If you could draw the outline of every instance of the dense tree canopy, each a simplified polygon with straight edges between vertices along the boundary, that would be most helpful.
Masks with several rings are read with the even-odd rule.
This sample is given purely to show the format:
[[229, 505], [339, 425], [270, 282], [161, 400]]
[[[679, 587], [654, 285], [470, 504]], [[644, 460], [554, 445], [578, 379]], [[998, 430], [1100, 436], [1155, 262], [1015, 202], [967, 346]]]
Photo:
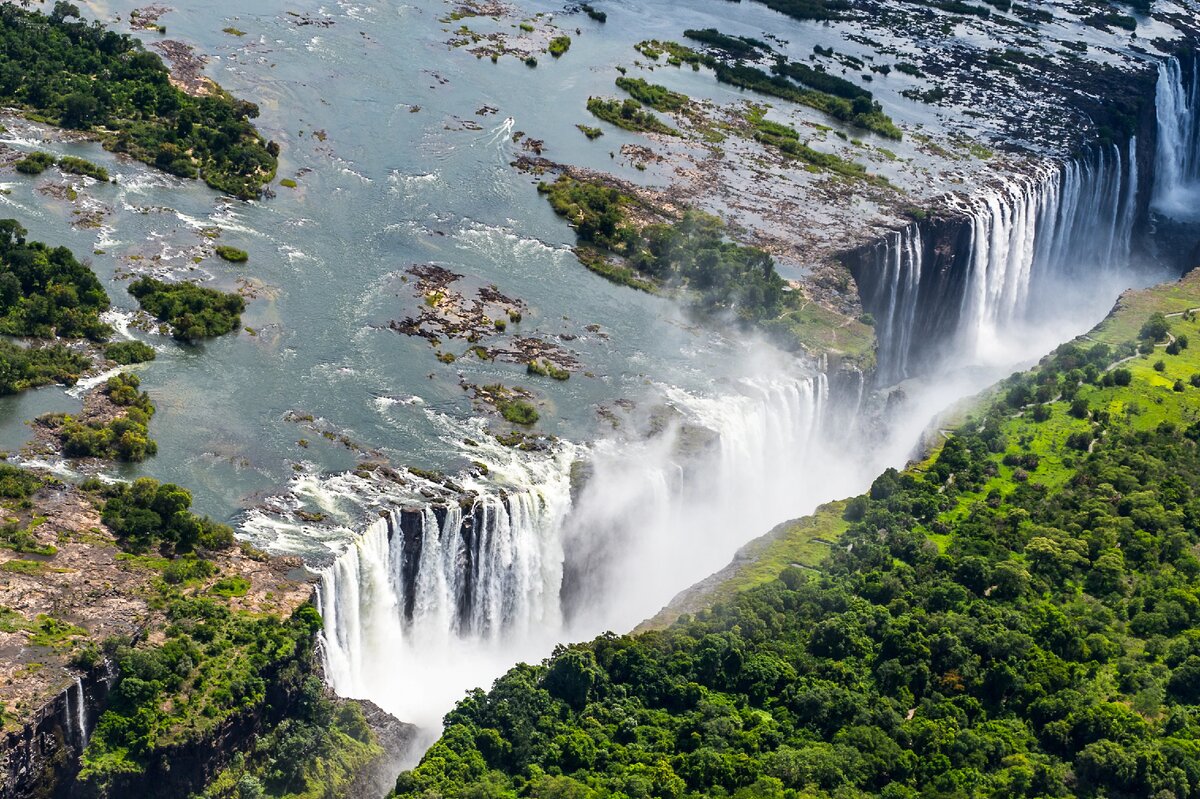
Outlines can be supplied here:
[[204, 96], [190, 96], [169, 82], [169, 74], [158, 55], [145, 50], [135, 38], [109, 31], [100, 22], [83, 22], [75, 5], [59, 1], [50, 15], [23, 10], [13, 3], [0, 4], [0, 100], [23, 107], [63, 127], [89, 131], [99, 135], [106, 148], [123, 153], [182, 177], [201, 177], [213, 188], [244, 198], [255, 197], [275, 173], [278, 146], [263, 142], [250, 121], [259, 114], [256, 105], [235, 99], [216, 88]]
[[[1123, 396], [1106, 367], [1118, 354], [1101, 344], [1088, 351], [1071, 344], [1034, 373], [1011, 381], [1020, 397], [1002, 394], [988, 413], [960, 428], [928, 466], [881, 474], [868, 494], [846, 505], [847, 532], [817, 572], [789, 566], [774, 582], [741, 593], [663, 631], [598, 639], [559, 650], [544, 664], [516, 666], [487, 692], [474, 691], [447, 716], [445, 733], [417, 768], [399, 777], [398, 797], [888, 797], [1190, 797], [1200, 795], [1200, 587], [1200, 425], [1153, 424], [1108, 411]], [[1023, 420], [1036, 407], [1050, 408], [1052, 421], [1032, 421], [1033, 430], [1056, 424], [1090, 430], [1088, 447], [1054, 449], [1055, 465], [1047, 465]], [[1112, 398], [1080, 420], [1066, 411], [1077, 396]], [[1029, 406], [1040, 386], [1071, 397]], [[1146, 379], [1128, 391], [1167, 391]]]
[[99, 314], [109, 307], [109, 298], [92, 270], [78, 261], [66, 247], [51, 247], [40, 242], [26, 242], [27, 231], [14, 219], [0, 220], [0, 333], [21, 336], [52, 337], [86, 337], [99, 341], [111, 334], [111, 329], [99, 320]]

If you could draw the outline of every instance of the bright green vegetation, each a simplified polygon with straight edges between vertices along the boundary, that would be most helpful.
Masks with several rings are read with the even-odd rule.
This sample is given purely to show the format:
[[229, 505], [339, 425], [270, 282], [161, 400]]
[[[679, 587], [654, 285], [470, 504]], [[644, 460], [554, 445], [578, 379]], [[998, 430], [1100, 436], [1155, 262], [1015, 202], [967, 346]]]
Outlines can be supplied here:
[[7, 572], [29, 576], [40, 576], [52, 573], [60, 573], [68, 571], [67, 569], [56, 567], [45, 561], [39, 561], [19, 559], [5, 561], [0, 566], [0, 570]]
[[232, 531], [228, 526], [190, 512], [192, 497], [189, 491], [174, 484], [160, 483], [150, 478], [140, 478], [129, 484], [119, 484], [106, 488], [106, 498], [102, 518], [124, 549], [135, 554], [155, 549], [179, 553], [191, 553], [198, 549], [212, 551], [228, 548], [234, 541]]
[[109, 176], [106, 169], [85, 159], [71, 156], [63, 156], [57, 160], [57, 167], [66, 173], [83, 175], [102, 182], [108, 182]]
[[48, 153], [40, 151], [36, 151], [24, 157], [16, 162], [14, 166], [18, 172], [30, 175], [39, 175], [54, 164], [55, 160], [54, 156]]
[[754, 58], [762, 54], [772, 52], [772, 48], [759, 40], [746, 37], [736, 37], [725, 35], [712, 28], [699, 30], [691, 29], [683, 31], [685, 37], [720, 50], [732, 57], [739, 59]]
[[71, 251], [64, 247], [50, 247], [40, 242], [25, 242], [26, 231], [15, 219], [0, 220], [0, 334], [19, 336], [52, 337], [85, 337], [98, 341], [107, 337], [112, 330], [99, 320], [99, 314], [109, 307], [109, 299], [95, 274], [87, 267], [77, 261]]
[[203, 338], [222, 335], [237, 329], [240, 324], [240, 316], [245, 306], [243, 298], [236, 293], [227, 293], [189, 283], [169, 283], [146, 277], [132, 283], [128, 290], [139, 302], [142, 308], [160, 320], [170, 324], [174, 338], [191, 343]]
[[[787, 291], [771, 257], [761, 250], [729, 242], [726, 229], [717, 217], [688, 210], [680, 221], [638, 227], [630, 221], [630, 213], [639, 204], [635, 198], [609, 186], [561, 176], [552, 184], [541, 183], [538, 190], [546, 195], [555, 211], [571, 223], [583, 245], [576, 251], [585, 266], [612, 281], [651, 292], [665, 286], [677, 292], [693, 310], [712, 315], [732, 313], [739, 322], [755, 325], [790, 349], [815, 346], [866, 357], [874, 343], [870, 328], [808, 301], [799, 292]], [[623, 260], [615, 264], [608, 256]]]
[[644, 110], [639, 102], [633, 99], [627, 99], [623, 101], [592, 97], [587, 100], [587, 110], [597, 117], [616, 126], [630, 131], [655, 133], [678, 136], [679, 132], [664, 123], [654, 114]]
[[[170, 745], [205, 740], [229, 721], [265, 703], [269, 686], [300, 694], [308, 681], [297, 663], [307, 661], [321, 619], [312, 607], [305, 605], [290, 621], [231, 610], [222, 600], [193, 596], [164, 584], [160, 591], [169, 624], [164, 642], [157, 646], [110, 645], [121, 676], [85, 750], [80, 780], [103, 792], [126, 775], [144, 772], [153, 757]], [[297, 751], [292, 763], [279, 762], [280, 770], [304, 773], [308, 760]]]
[[69, 623], [41, 613], [35, 621], [29, 641], [30, 645], [58, 648], [69, 648], [79, 638], [86, 635], [88, 631]]
[[552, 38], [548, 45], [548, 51], [552, 56], [556, 58], [560, 57], [569, 50], [571, 43], [571, 37], [564, 35]]
[[589, 140], [593, 140], [603, 135], [603, 130], [598, 127], [589, 126], [581, 124], [577, 124], [576, 126]]
[[245, 35], [245, 31], [244, 31], [232, 26], [222, 28], [222, 31], [228, 34], [240, 37]]
[[58, 383], [74, 385], [82, 374], [90, 365], [89, 359], [82, 354], [75, 352], [61, 344], [24, 347], [0, 339], [0, 395], [12, 394], [40, 386]]
[[26, 499], [45, 483], [43, 479], [36, 474], [29, 470], [0, 463], [0, 497], [8, 499]]
[[18, 105], [61, 127], [88, 131], [98, 136], [107, 150], [121, 152], [182, 177], [202, 177], [211, 187], [244, 198], [255, 197], [274, 176], [278, 146], [263, 142], [250, 121], [259, 114], [256, 106], [217, 90], [201, 98], [190, 96], [169, 83], [168, 71], [158, 56], [145, 50], [136, 38], [109, 31], [102, 24], [82, 21], [74, 5], [59, 2], [49, 16], [7, 4], [0, 6], [0, 101]]
[[126, 462], [140, 462], [157, 453], [157, 443], [148, 435], [148, 426], [155, 409], [148, 394], [138, 390], [140, 382], [136, 374], [122, 373], [109, 378], [103, 390], [114, 405], [124, 408], [126, 413], [108, 421], [82, 420], [66, 415], [43, 417], [58, 421], [57, 433], [62, 443], [64, 456], [75, 458], [90, 457], [120, 460]]
[[331, 796], [343, 796], [363, 767], [382, 753], [358, 704], [344, 701], [335, 704], [325, 696], [319, 678], [309, 675], [300, 684], [298, 700], [289, 717], [268, 734], [258, 739], [250, 757], [235, 756], [233, 764], [211, 783], [198, 799], [249, 799], [253, 797], [286, 797], [290, 799], [324, 799]]
[[687, 95], [671, 91], [662, 86], [648, 83], [644, 79], [620, 77], [615, 82], [618, 87], [630, 94], [632, 98], [643, 104], [662, 112], [676, 111], [685, 107], [691, 100]]
[[[953, 431], [930, 459], [903, 472], [887, 469], [864, 495], [823, 509], [817, 518], [763, 543], [761, 571], [741, 572], [716, 604], [663, 630], [560, 648], [545, 663], [515, 667], [487, 692], [475, 691], [450, 712], [442, 739], [397, 784], [397, 796], [768, 797], [774, 799], [974, 797], [1182, 797], [1200, 792], [1200, 557], [1200, 389], [1166, 383], [1200, 365], [1191, 348], [1164, 348], [1119, 362], [1138, 342], [1102, 340], [1082, 341], [1061, 347], [1034, 370], [1006, 381], [991, 402]], [[1167, 317], [1173, 340], [1200, 335], [1195, 318]], [[835, 547], [805, 552], [802, 545], [832, 535]]]
[[281, 186], [289, 188], [297, 188], [298, 184], [294, 179], [288, 178], [284, 178], [279, 181]]
[[824, 169], [846, 177], [866, 180], [877, 185], [884, 186], [889, 184], [885, 178], [870, 174], [862, 164], [846, 160], [837, 155], [821, 152], [811, 148], [799, 141], [799, 133], [792, 127], [768, 121], [757, 116], [752, 116], [751, 120], [755, 130], [754, 136], [757, 141], [776, 149], [789, 156], [806, 162], [816, 169]]
[[560, 381], [564, 381], [570, 379], [570, 371], [560, 368], [550, 361], [543, 359], [536, 359], [527, 363], [527, 373], [542, 376], [547, 376]]
[[222, 245], [218, 245], [215, 249], [216, 254], [225, 261], [236, 263], [246, 262], [248, 259], [248, 254], [244, 251], [231, 246]]
[[146, 362], [154, 360], [156, 356], [155, 350], [151, 346], [139, 341], [123, 341], [108, 344], [105, 348], [104, 353], [106, 358], [122, 365], [127, 365]]
[[[741, 64], [718, 64], [714, 69], [718, 81], [811, 107], [824, 112], [842, 121], [892, 139], [902, 139], [902, 133], [882, 110], [878, 102], [872, 100], [869, 94], [848, 99], [821, 91], [799, 87], [782, 75], [770, 75], [757, 68]], [[805, 73], [792, 69], [797, 74], [816, 73], [813, 69]]]
[[49, 557], [57, 554], [57, 548], [52, 545], [41, 544], [32, 532], [45, 521], [45, 517], [37, 517], [27, 525], [11, 520], [0, 524], [0, 547], [20, 553], [33, 554]]
[[511, 423], [528, 426], [537, 423], [539, 415], [535, 407], [527, 401], [522, 399], [509, 397], [500, 397], [497, 401], [497, 407], [504, 419]]

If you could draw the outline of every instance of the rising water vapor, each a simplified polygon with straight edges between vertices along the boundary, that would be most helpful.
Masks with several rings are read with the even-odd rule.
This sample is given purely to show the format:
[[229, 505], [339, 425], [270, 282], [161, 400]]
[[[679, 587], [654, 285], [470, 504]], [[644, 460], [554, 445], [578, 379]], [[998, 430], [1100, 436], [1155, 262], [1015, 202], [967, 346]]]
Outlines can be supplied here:
[[[541, 659], [556, 643], [631, 628], [681, 590], [726, 564], [737, 548], [781, 521], [811, 512], [818, 503], [862, 491], [884, 467], [902, 465], [937, 412], [1095, 324], [1121, 289], [1147, 279], [1130, 265], [1144, 178], [1138, 174], [1136, 140], [1099, 148], [1075, 162], [1038, 167], [1028, 175], [998, 179], [971, 196], [951, 200], [962, 225], [952, 268], [936, 260], [938, 244], [916, 223], [883, 238], [868, 261], [870, 310], [876, 315], [881, 381], [902, 388], [864, 399], [862, 374], [799, 362], [760, 344], [747, 344], [743, 374], [701, 393], [659, 384], [655, 399], [625, 417], [615, 435], [587, 446], [560, 441], [543, 452], [520, 452], [497, 444], [473, 423], [443, 418], [447, 443], [476, 439], [469, 457], [484, 464], [488, 477], [458, 475], [461, 494], [439, 497], [414, 480], [404, 492], [361, 477], [337, 476], [311, 488], [316, 496], [339, 489], [375, 518], [321, 574], [319, 601], [324, 620], [323, 648], [329, 682], [342, 695], [371, 699], [389, 712], [425, 728], [428, 743], [446, 711], [472, 687], [484, 687], [517, 661]], [[1169, 63], [1163, 67], [1176, 93], [1196, 92]], [[1196, 133], [1160, 133], [1160, 143], [1172, 147]]]

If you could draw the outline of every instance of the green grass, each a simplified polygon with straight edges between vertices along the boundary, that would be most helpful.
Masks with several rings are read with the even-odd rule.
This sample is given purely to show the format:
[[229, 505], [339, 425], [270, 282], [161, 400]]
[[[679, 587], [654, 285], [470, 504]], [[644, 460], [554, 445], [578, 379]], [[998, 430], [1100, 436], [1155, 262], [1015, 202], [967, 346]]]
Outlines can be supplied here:
[[13, 559], [0, 564], [0, 570], [10, 573], [28, 576], [43, 576], [53, 573], [68, 573], [70, 569], [56, 567], [47, 562], [18, 559]]

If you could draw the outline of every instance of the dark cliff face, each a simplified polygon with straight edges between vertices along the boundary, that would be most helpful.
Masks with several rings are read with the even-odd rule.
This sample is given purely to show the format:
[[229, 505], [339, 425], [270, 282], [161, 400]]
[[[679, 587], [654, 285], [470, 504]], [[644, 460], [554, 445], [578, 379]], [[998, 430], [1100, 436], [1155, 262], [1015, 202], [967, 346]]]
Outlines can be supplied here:
[[0, 799], [24, 799], [31, 796], [40, 799], [67, 799], [78, 796], [75, 781], [80, 769], [80, 758], [84, 744], [80, 723], [81, 717], [89, 730], [94, 725], [105, 702], [113, 680], [106, 666], [101, 666], [84, 675], [79, 684], [72, 684], [37, 712], [34, 718], [18, 732], [8, 733], [5, 738], [3, 763], [0, 767]]
[[[971, 274], [974, 242], [973, 219], [966, 213], [942, 211], [929, 214], [901, 231], [894, 231], [869, 244], [845, 253], [840, 259], [853, 275], [863, 306], [876, 320], [877, 364], [874, 383], [883, 385], [926, 372], [947, 357], [960, 332]], [[1179, 230], [1152, 216], [1150, 205], [1154, 188], [1158, 133], [1155, 101], [1157, 69], [1149, 64], [1146, 69], [1127, 76], [1126, 95], [1141, 91], [1143, 99], [1130, 126], [1133, 139], [1117, 141], [1115, 151], [1126, 180], [1135, 161], [1137, 185], [1112, 189], [1120, 202], [1128, 202], [1132, 214], [1131, 259], [1162, 262], [1183, 272], [1195, 266], [1200, 253], [1195, 229]], [[1101, 142], [1077, 156], [1084, 172], [1095, 171], [1100, 147], [1113, 154], [1114, 142]], [[1188, 71], [1195, 69], [1194, 60], [1188, 58]], [[1040, 283], [1034, 278], [1031, 291], [1036, 292]]]
[[[963, 215], [941, 215], [927, 217], [913, 224], [919, 235], [919, 245], [916, 249], [921, 264], [919, 278], [914, 287], [906, 285], [904, 273], [894, 281], [888, 271], [894, 268], [896, 237], [890, 236], [847, 253], [842, 259], [854, 278], [864, 308], [875, 317], [880, 365], [876, 372], [888, 372], [892, 367], [891, 361], [902, 359], [906, 373], [918, 373], [938, 361], [958, 330], [970, 269], [972, 238], [971, 220]], [[887, 319], [895, 314], [895, 304], [908, 305], [911, 309], [912, 324], [906, 345], [890, 340]], [[912, 267], [901, 264], [901, 272]], [[893, 296], [899, 292], [907, 296]]]

